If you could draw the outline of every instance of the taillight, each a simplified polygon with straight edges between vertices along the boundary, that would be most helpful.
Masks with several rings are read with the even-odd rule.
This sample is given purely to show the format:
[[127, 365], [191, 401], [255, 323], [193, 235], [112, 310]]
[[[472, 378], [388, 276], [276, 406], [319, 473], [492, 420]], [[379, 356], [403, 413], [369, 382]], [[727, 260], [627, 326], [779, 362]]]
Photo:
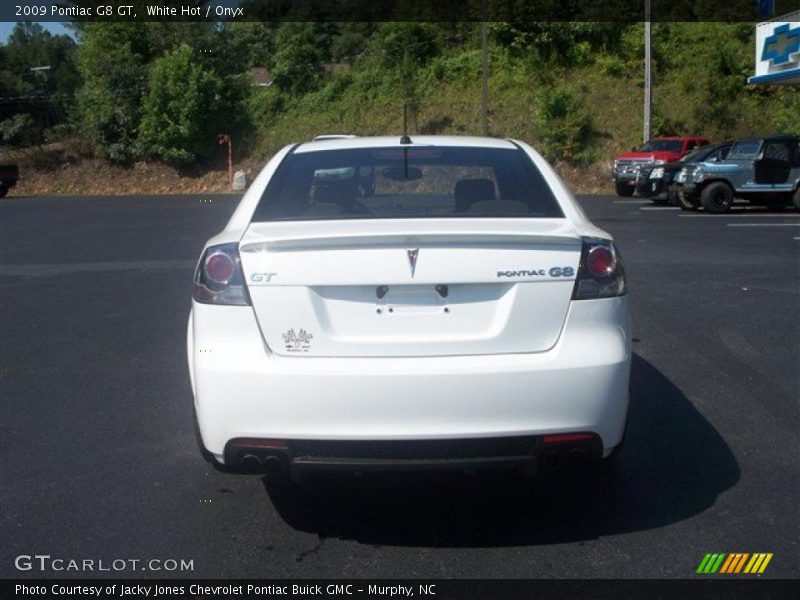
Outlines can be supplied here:
[[592, 238], [583, 238], [583, 243], [581, 257], [573, 294], [573, 300], [593, 299], [620, 296], [626, 294], [626, 286], [624, 269], [618, 252], [612, 242], [608, 240]]
[[209, 281], [217, 285], [227, 285], [230, 281], [235, 273], [236, 264], [235, 259], [225, 252], [217, 251], [207, 257], [203, 266], [204, 272]]
[[589, 248], [586, 258], [586, 266], [591, 274], [598, 277], [606, 277], [614, 273], [616, 262], [614, 254], [611, 249], [605, 246], [598, 245]]
[[201, 303], [245, 306], [251, 304], [244, 280], [237, 243], [229, 243], [210, 247], [206, 249], [198, 265], [194, 279], [194, 300]]

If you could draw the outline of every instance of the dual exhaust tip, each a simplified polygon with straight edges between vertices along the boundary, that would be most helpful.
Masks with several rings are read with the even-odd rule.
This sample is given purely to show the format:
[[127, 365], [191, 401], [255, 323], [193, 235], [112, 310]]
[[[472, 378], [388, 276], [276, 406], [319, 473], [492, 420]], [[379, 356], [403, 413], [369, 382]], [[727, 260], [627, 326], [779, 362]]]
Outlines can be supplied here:
[[272, 453], [260, 456], [255, 454], [247, 454], [242, 457], [240, 464], [243, 469], [249, 472], [262, 472], [268, 475], [278, 474], [284, 471], [287, 467], [287, 461], [284, 457]]
[[544, 468], [549, 471], [555, 471], [563, 469], [568, 469], [572, 467], [590, 462], [592, 458], [589, 453], [582, 449], [572, 449], [564, 451], [552, 451], [544, 453], [542, 460]]

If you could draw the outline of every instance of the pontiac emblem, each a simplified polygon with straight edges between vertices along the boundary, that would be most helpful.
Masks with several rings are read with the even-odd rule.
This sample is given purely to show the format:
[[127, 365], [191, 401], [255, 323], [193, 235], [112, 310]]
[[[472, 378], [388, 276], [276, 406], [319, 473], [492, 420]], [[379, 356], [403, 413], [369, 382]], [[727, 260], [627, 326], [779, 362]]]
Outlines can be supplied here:
[[412, 278], [414, 278], [417, 261], [419, 251], [419, 247], [414, 249], [407, 249], [408, 258], [411, 269], [411, 274]]

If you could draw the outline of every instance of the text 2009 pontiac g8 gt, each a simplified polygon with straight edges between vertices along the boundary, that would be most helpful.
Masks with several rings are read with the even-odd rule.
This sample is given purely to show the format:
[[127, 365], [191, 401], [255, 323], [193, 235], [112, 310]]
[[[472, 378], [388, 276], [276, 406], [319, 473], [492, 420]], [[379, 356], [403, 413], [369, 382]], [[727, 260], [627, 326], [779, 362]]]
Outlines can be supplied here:
[[337, 138], [292, 145], [279, 152], [255, 179], [223, 231], [208, 241], [197, 266], [188, 335], [188, 355], [199, 433], [206, 455], [223, 465], [265, 470], [327, 468], [357, 470], [396, 468], [506, 466], [533, 468], [543, 459], [580, 453], [597, 460], [609, 457], [622, 441], [627, 417], [630, 352], [628, 301], [622, 264], [610, 236], [589, 222], [550, 165], [526, 143], [481, 137]]

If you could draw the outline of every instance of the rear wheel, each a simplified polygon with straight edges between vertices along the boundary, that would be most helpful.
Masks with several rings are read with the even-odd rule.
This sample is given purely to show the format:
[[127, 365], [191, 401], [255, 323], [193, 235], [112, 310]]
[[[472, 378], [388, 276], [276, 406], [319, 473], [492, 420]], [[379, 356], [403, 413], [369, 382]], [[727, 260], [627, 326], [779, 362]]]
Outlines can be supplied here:
[[793, 196], [793, 203], [795, 208], [799, 213], [800, 211], [800, 187], [798, 187]]
[[726, 183], [722, 182], [713, 182], [704, 188], [700, 196], [701, 203], [705, 210], [711, 213], [724, 213], [730, 210], [733, 204], [734, 197], [732, 188]]
[[617, 195], [624, 197], [629, 197], [633, 195], [635, 190], [634, 186], [629, 185], [624, 183], [615, 182], [615, 188]]
[[4, 197], [8, 194], [9, 187], [5, 184], [0, 183], [0, 198]]

